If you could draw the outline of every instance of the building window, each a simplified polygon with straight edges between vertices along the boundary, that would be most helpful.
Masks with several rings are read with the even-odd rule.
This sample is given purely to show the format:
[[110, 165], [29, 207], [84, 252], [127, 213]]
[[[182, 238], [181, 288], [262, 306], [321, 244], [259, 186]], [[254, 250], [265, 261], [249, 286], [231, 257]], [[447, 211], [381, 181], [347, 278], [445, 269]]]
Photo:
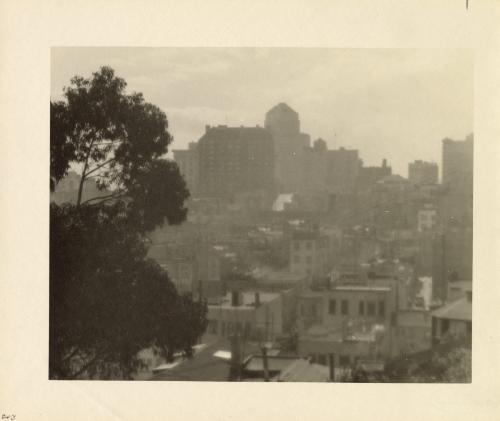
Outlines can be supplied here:
[[375, 302], [369, 301], [367, 307], [368, 305], [367, 310], [368, 316], [375, 316], [375, 312], [376, 308]]
[[311, 250], [312, 246], [310, 241], [307, 241], [306, 244], [306, 248], [307, 250]]
[[364, 301], [359, 301], [359, 315], [362, 316], [365, 314], [365, 308], [364, 303], [365, 305]]
[[341, 314], [344, 315], [348, 315], [349, 311], [348, 304], [349, 304], [347, 300], [342, 300], [341, 303]]
[[300, 248], [300, 243], [298, 242], [294, 242], [294, 248], [297, 252]]
[[378, 312], [379, 316], [384, 317], [385, 315], [385, 302], [383, 301], [379, 301]]
[[311, 256], [307, 256], [306, 258], [306, 262], [309, 266], [312, 262], [312, 260]]
[[329, 300], [329, 314], [335, 315], [336, 313], [336, 300]]
[[226, 335], [226, 326], [225, 322], [221, 322], [221, 336], [225, 337]]

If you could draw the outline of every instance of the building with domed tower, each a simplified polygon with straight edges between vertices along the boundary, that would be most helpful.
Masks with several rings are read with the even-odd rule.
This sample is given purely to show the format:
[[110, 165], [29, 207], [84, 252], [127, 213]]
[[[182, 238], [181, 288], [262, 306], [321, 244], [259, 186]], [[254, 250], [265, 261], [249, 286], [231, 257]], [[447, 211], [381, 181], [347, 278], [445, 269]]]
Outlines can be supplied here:
[[266, 113], [264, 126], [270, 132], [274, 139], [275, 161], [275, 179], [279, 190], [283, 192], [294, 192], [300, 189], [302, 174], [298, 169], [302, 167], [304, 148], [310, 147], [310, 135], [300, 132], [300, 122], [298, 113], [285, 103], [280, 103], [273, 107]]

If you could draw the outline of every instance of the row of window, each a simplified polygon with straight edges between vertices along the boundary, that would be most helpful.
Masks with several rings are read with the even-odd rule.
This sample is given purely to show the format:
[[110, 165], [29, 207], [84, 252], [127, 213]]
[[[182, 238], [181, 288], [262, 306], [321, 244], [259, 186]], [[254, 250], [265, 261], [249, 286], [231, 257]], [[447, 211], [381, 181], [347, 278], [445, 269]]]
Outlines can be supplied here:
[[[383, 301], [366, 301], [360, 300], [358, 303], [358, 315], [363, 316], [375, 316], [377, 315], [383, 317], [385, 316], [385, 302]], [[347, 300], [340, 300], [340, 315], [349, 315], [350, 313], [349, 304], [351, 303]], [[329, 302], [329, 314], [336, 315], [338, 311], [337, 304], [337, 300], [331, 299]]]
[[221, 321], [220, 324], [218, 320], [209, 320], [207, 328], [207, 333], [212, 334], [219, 335], [225, 337], [230, 335], [234, 333], [240, 333], [248, 335], [251, 330], [251, 325], [249, 321], [244, 323], [240, 322], [227, 322]]

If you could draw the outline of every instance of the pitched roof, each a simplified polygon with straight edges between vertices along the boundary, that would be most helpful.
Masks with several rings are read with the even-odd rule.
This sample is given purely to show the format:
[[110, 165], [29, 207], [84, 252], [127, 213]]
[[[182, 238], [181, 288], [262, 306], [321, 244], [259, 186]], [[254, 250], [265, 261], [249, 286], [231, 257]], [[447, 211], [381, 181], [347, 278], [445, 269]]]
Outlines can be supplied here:
[[311, 363], [303, 359], [297, 359], [286, 367], [275, 379], [277, 382], [327, 382], [329, 379], [329, 367]]
[[185, 381], [228, 381], [230, 372], [230, 364], [224, 359], [212, 355], [222, 349], [229, 349], [229, 344], [218, 341], [209, 345], [189, 359], [185, 359], [170, 369], [163, 370], [157, 374], [153, 375], [152, 380]]
[[[203, 347], [191, 358], [182, 359], [179, 363], [154, 375], [150, 380], [167, 381], [230, 381], [231, 364], [229, 359], [231, 346], [229, 341], [225, 339], [219, 339], [210, 343]], [[244, 347], [244, 355], [248, 356], [261, 351], [259, 347], [248, 342]]]
[[472, 321], [472, 302], [468, 301], [467, 297], [462, 298], [457, 300], [443, 306], [435, 310], [431, 314], [432, 316], [437, 318], [444, 319]]

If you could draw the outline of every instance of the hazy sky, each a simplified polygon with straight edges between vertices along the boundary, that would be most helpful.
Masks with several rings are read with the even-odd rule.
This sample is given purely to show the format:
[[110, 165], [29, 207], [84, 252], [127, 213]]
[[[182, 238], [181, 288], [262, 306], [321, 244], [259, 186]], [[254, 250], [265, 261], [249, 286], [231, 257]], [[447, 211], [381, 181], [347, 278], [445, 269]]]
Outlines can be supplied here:
[[341, 146], [358, 149], [365, 165], [378, 165], [386, 157], [396, 173], [407, 176], [407, 163], [418, 158], [441, 163], [441, 140], [445, 137], [462, 139], [473, 130], [473, 54], [471, 50], [430, 49], [336, 49], [292, 48], [246, 49], [234, 48], [53, 48], [52, 52], [51, 85], [51, 99], [60, 99], [63, 89], [74, 75], [88, 76], [102, 65], [109, 65], [128, 82], [128, 91], [142, 92], [146, 100], [158, 106], [166, 112], [174, 139], [171, 149], [184, 149], [189, 142], [198, 140], [204, 132], [205, 125], [227, 124], [231, 126], [263, 124], [265, 112], [279, 102], [285, 102], [299, 113], [302, 131], [310, 134], [312, 140], [322, 136], [332, 149]]

